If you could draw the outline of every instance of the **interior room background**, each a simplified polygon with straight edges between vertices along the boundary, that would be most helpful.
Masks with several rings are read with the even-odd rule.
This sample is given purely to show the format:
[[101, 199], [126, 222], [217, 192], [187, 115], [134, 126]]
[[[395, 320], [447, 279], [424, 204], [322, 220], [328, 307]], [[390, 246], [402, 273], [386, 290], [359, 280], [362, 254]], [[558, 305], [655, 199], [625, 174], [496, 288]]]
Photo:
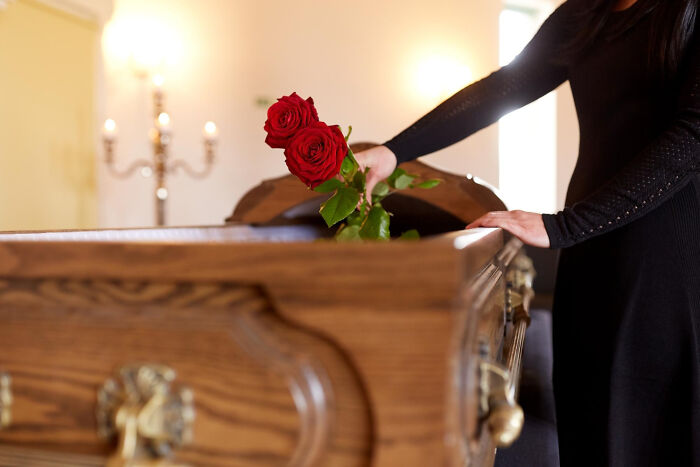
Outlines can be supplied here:
[[[486, 75], [511, 58], [561, 0], [364, 0], [348, 1], [217, 0], [0, 0], [0, 230], [150, 226], [154, 224], [153, 179], [137, 174], [126, 181], [110, 176], [103, 161], [102, 126], [108, 117], [118, 125], [115, 153], [117, 167], [124, 167], [135, 158], [152, 157], [147, 131], [153, 126], [152, 74], [162, 74], [166, 108], [171, 118], [171, 153], [197, 167], [203, 165], [202, 125], [211, 119], [219, 128], [216, 162], [210, 177], [199, 181], [180, 175], [169, 177], [168, 225], [221, 224], [244, 193], [265, 179], [287, 174], [283, 154], [264, 145], [266, 108], [275, 98], [295, 91], [304, 97], [312, 96], [325, 122], [354, 126], [351, 141], [383, 142], [463, 86]], [[510, 207], [550, 211], [562, 206], [569, 177], [575, 163], [578, 141], [575, 112], [567, 84], [518, 117], [516, 113], [465, 141], [423, 159], [428, 163], [459, 174], [473, 174], [499, 189]]]

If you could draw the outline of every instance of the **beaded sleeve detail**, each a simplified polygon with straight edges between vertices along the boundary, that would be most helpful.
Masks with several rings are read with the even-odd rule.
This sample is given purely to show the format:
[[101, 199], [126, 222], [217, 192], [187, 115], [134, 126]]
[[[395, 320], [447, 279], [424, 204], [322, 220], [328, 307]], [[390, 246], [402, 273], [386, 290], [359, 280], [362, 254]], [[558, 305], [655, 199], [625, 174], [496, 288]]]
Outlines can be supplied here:
[[622, 226], [642, 216], [657, 207], [685, 185], [693, 176], [697, 176], [700, 172], [700, 34], [696, 34], [686, 53], [686, 63], [675, 116], [665, 130], [612, 179], [588, 197], [553, 215], [544, 215], [543, 218], [552, 248], [564, 248]]
[[500, 117], [541, 97], [567, 80], [567, 68], [556, 60], [558, 49], [563, 42], [566, 34], [570, 5], [567, 1], [555, 11], [543, 24], [537, 33], [521, 53], [508, 65], [458, 92], [398, 135], [384, 144], [395, 154], [399, 163], [408, 161], [451, 145], [497, 121]]

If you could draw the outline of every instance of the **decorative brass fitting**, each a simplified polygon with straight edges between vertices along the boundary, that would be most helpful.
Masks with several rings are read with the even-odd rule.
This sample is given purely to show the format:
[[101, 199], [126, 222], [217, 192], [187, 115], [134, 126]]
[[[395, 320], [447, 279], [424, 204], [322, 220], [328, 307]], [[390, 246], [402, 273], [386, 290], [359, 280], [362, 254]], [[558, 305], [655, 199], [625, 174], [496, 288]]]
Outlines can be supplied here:
[[156, 465], [161, 466], [173, 466], [162, 459], [170, 457], [174, 448], [190, 443], [192, 436], [192, 424], [194, 419], [193, 394], [189, 389], [183, 388], [172, 389], [171, 384], [175, 378], [175, 371], [167, 366], [154, 364], [124, 366], [120, 369], [117, 376], [107, 381], [98, 392], [97, 422], [99, 435], [106, 440], [118, 438], [118, 449], [106, 464], [111, 467], [142, 466]]
[[8, 373], [4, 372], [0, 372], [0, 430], [10, 426], [12, 419], [12, 414], [11, 410], [13, 401], [11, 389], [11, 379]]
[[522, 409], [515, 401], [511, 381], [511, 376], [507, 369], [498, 364], [483, 359], [480, 363], [480, 411], [486, 423], [492, 438], [498, 447], [508, 447], [519, 437], [524, 421], [524, 414]]

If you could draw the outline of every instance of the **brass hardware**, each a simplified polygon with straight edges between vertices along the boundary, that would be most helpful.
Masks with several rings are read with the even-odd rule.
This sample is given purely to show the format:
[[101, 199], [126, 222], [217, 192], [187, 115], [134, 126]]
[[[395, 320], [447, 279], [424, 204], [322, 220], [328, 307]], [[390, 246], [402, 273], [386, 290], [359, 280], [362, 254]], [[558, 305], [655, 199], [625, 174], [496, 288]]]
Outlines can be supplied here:
[[516, 308], [523, 305], [523, 296], [521, 293], [515, 292], [513, 290], [509, 288], [508, 291], [509, 306], [513, 308]]
[[529, 304], [534, 295], [532, 287], [532, 283], [535, 273], [532, 260], [524, 254], [519, 254], [514, 260], [510, 269], [507, 274], [506, 303], [506, 318], [508, 322], [515, 323], [522, 320], [526, 323], [526, 328], [530, 323]]
[[522, 320], [525, 324], [525, 327], [529, 327], [531, 319], [529, 309], [531, 300], [534, 295], [533, 289], [524, 289], [524, 293], [516, 292], [509, 286], [506, 290], [506, 303], [505, 308], [507, 321], [511, 323], [515, 324]]
[[10, 375], [4, 372], [0, 372], [0, 429], [6, 428], [10, 426], [12, 418], [11, 408], [13, 400], [11, 390], [11, 380]]
[[524, 421], [524, 414], [521, 408], [515, 401], [510, 372], [498, 364], [482, 359], [480, 363], [480, 411], [482, 416], [486, 421], [487, 426], [492, 438], [498, 447], [508, 447], [519, 437]]
[[492, 409], [488, 419], [488, 428], [498, 447], [506, 447], [511, 445], [520, 435], [524, 422], [524, 414], [522, 409], [519, 405], [511, 406], [505, 404], [501, 404]]
[[[525, 298], [522, 293], [516, 292], [513, 289], [509, 284], [506, 289], [505, 296], [505, 314], [507, 322], [512, 323], [516, 320], [515, 316], [517, 308], [523, 308], [524, 304]], [[529, 312], [527, 315], [528, 323], [529, 325]]]
[[530, 323], [530, 301], [534, 295], [532, 284], [535, 273], [532, 260], [522, 253], [514, 258], [506, 277], [507, 283], [505, 301], [506, 320], [513, 325], [512, 330], [509, 334], [511, 338], [504, 351], [506, 367], [491, 362], [482, 358], [480, 366], [481, 376], [480, 387], [481, 391], [480, 410], [486, 420], [489, 431], [498, 447], [506, 447], [512, 444], [520, 434], [524, 421], [524, 414], [521, 408], [515, 401], [521, 368], [521, 360], [526, 330]]
[[507, 281], [512, 288], [519, 291], [525, 289], [531, 289], [533, 280], [536, 274], [532, 260], [526, 255], [521, 253], [515, 257], [507, 274]]
[[154, 364], [124, 366], [119, 370], [118, 376], [107, 381], [98, 392], [97, 422], [99, 436], [109, 440], [118, 438], [118, 448], [114, 455], [109, 459], [108, 466], [120, 467], [153, 466], [174, 466], [161, 460], [170, 456], [174, 448], [191, 442], [194, 413], [192, 392], [185, 388], [172, 388], [171, 384], [175, 378], [175, 371], [167, 366]]

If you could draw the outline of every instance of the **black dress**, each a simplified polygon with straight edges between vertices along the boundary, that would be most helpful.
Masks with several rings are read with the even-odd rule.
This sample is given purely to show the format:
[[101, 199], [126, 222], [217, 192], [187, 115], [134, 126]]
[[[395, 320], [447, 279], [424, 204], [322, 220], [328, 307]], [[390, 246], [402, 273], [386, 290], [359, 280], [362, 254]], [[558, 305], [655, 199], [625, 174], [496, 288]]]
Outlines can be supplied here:
[[[700, 30], [686, 49], [680, 70], [673, 79], [663, 79], [649, 67], [648, 50], [651, 16], [640, 0], [628, 10], [613, 13], [603, 33], [584, 57], [567, 66], [558, 58], [560, 47], [576, 28], [573, 15], [584, 1], [568, 0], [552, 14], [522, 53], [509, 65], [462, 90], [386, 144], [402, 163], [452, 144], [489, 125], [509, 111], [529, 103], [569, 79], [576, 104], [581, 134], [579, 156], [567, 195], [566, 209], [556, 214], [543, 216], [552, 248], [562, 248], [554, 302], [554, 383], [562, 466], [666, 467], [700, 466]], [[632, 27], [620, 28], [631, 19]]]

